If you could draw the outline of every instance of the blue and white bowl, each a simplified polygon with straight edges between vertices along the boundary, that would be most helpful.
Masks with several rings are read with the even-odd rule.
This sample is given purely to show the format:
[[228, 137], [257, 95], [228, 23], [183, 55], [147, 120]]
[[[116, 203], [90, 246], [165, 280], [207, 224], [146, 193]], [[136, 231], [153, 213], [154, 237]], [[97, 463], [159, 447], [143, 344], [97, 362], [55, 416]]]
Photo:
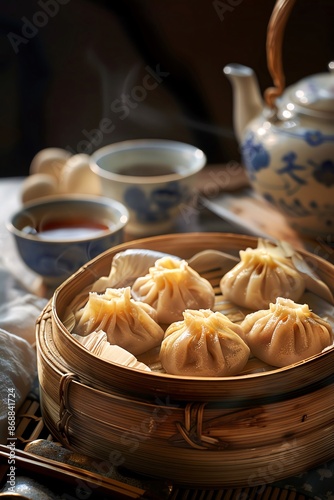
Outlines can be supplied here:
[[142, 236], [165, 233], [172, 228], [176, 218], [180, 213], [181, 207], [191, 203], [195, 190], [197, 174], [201, 171], [206, 164], [206, 155], [199, 149], [191, 145], [176, 141], [155, 139], [141, 139], [120, 142], [103, 147], [92, 154], [90, 167], [100, 180], [102, 194], [117, 200], [125, 205], [129, 212], [129, 223], [126, 229], [132, 234]]
[[42, 277], [47, 284], [55, 286], [61, 283], [86, 263], [103, 252], [124, 241], [124, 229], [128, 221], [128, 211], [123, 205], [112, 199], [101, 197], [85, 197], [73, 195], [43, 198], [38, 201], [24, 205], [12, 215], [7, 224], [7, 228], [14, 238], [19, 254], [26, 265], [33, 271]]

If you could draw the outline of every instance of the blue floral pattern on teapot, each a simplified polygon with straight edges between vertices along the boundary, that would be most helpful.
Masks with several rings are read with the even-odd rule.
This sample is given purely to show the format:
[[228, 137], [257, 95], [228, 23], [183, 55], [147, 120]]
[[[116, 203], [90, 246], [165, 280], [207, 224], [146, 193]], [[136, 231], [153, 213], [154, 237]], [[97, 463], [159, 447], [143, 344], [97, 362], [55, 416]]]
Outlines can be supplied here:
[[[250, 177], [254, 177], [258, 171], [264, 168], [268, 168], [270, 164], [270, 153], [263, 145], [255, 140], [255, 134], [251, 131], [246, 137], [245, 141], [242, 147], [242, 154], [244, 163], [248, 169]], [[314, 161], [308, 159], [308, 164], [313, 167], [313, 176], [318, 182], [328, 186], [334, 185], [334, 158], [330, 158], [323, 161], [318, 164]], [[282, 174], [287, 173], [298, 184], [305, 184], [306, 181], [298, 175], [298, 171], [305, 171], [308, 167], [297, 164], [297, 153], [291, 151], [281, 157], [281, 162], [286, 164], [276, 172]], [[326, 140], [334, 142], [334, 136], [325, 136], [316, 130], [315, 132], [306, 132], [302, 135], [292, 134], [291, 135], [302, 139], [311, 146], [316, 146], [325, 142]]]
[[[289, 217], [308, 220], [315, 216], [329, 231], [334, 225], [334, 195], [329, 203], [324, 196], [324, 203], [318, 202], [317, 193], [322, 189], [329, 190], [334, 184], [334, 157], [312, 157], [311, 150], [326, 144], [326, 142], [334, 142], [334, 135], [308, 130], [301, 133], [286, 130], [274, 131], [291, 137], [291, 147], [296, 139], [305, 142], [311, 149], [304, 148], [300, 150], [298, 142], [295, 150], [291, 149], [287, 151], [283, 150], [281, 155], [275, 157], [274, 167], [271, 153], [265, 143], [260, 141], [258, 136], [253, 130], [249, 130], [241, 147], [242, 158], [247, 170], [250, 181], [263, 196], [268, 201]], [[306, 197], [303, 188], [307, 188], [311, 182], [314, 193], [313, 197]], [[266, 170], [270, 171], [270, 181], [267, 176], [260, 176]], [[305, 151], [311, 152], [305, 155]]]

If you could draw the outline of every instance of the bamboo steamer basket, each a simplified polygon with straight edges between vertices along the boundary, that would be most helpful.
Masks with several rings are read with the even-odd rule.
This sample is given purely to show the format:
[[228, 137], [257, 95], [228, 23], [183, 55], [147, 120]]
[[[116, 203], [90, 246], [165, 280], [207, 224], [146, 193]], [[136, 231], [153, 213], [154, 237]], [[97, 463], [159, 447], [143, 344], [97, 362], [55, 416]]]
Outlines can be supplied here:
[[[241, 235], [218, 233], [186, 233], [145, 238], [122, 244], [102, 254], [80, 269], [57, 289], [37, 321], [36, 338], [42, 414], [46, 425], [57, 440], [77, 452], [92, 456], [149, 476], [166, 480], [179, 485], [205, 488], [251, 486], [270, 483], [306, 470], [334, 458], [334, 348], [288, 367], [224, 378], [184, 377], [141, 371], [105, 361], [92, 354], [76, 341], [66, 327], [69, 304], [80, 303], [98, 278], [108, 275], [114, 255], [126, 249], [146, 249], [167, 252], [186, 259], [205, 249], [219, 250], [237, 256], [240, 250], [257, 246], [257, 238]], [[302, 255], [324, 281], [334, 289], [334, 268], [330, 263], [310, 253], [301, 251]], [[221, 269], [209, 269], [201, 274], [210, 280], [216, 292], [216, 304], [221, 299], [219, 288]]]

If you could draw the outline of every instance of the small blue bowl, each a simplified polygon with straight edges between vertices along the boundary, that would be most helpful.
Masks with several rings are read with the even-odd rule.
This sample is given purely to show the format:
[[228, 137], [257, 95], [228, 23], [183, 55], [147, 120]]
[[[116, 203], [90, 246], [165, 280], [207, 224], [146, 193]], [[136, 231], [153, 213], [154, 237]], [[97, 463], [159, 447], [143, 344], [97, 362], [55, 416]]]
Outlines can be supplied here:
[[13, 214], [7, 224], [7, 228], [14, 237], [19, 254], [26, 265], [37, 274], [43, 277], [44, 282], [54, 286], [59, 284], [69, 277], [82, 266], [101, 253], [124, 241], [124, 229], [128, 221], [128, 212], [125, 206], [112, 199], [101, 197], [87, 197], [68, 196], [43, 198], [36, 202], [27, 204]]

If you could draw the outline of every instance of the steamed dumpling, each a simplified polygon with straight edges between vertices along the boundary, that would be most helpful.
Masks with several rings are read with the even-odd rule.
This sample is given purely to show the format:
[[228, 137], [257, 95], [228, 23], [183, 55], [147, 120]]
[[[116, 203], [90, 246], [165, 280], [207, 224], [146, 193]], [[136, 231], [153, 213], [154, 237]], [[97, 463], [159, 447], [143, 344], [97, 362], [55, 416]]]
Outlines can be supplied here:
[[215, 295], [214, 290], [210, 282], [201, 276], [193, 269], [188, 264], [185, 260], [178, 260], [168, 256], [156, 260], [155, 265], [150, 268], [148, 274], [137, 278], [132, 287], [132, 294], [135, 299], [150, 304], [157, 312], [158, 322], [168, 324], [182, 319], [184, 310], [189, 309], [208, 309], [212, 308], [215, 302]]
[[100, 277], [93, 285], [91, 291], [100, 292], [104, 292], [108, 288], [117, 288], [131, 286], [135, 280], [140, 276], [146, 275], [150, 267], [154, 265], [157, 259], [161, 258], [168, 254], [157, 251], [141, 248], [129, 248], [114, 255], [110, 270], [109, 275]]
[[243, 333], [242, 328], [237, 324], [232, 322], [222, 313], [209, 310], [186, 310], [183, 314], [184, 320], [172, 324], [167, 328], [160, 350], [160, 361], [166, 373], [185, 376], [203, 376], [212, 377], [231, 376], [240, 373], [248, 361], [250, 349], [242, 339]]
[[257, 311], [247, 315], [241, 324], [247, 342], [253, 355], [272, 366], [283, 367], [300, 361], [317, 354], [333, 343], [333, 335], [331, 326], [328, 322], [312, 312], [307, 304], [298, 304], [289, 299], [278, 297], [276, 302], [270, 304], [269, 309]]
[[156, 311], [147, 304], [132, 299], [130, 287], [116, 289], [108, 288], [102, 295], [92, 291], [85, 306], [76, 313], [76, 324], [74, 328], [74, 333], [81, 335], [87, 335], [94, 331], [102, 330], [106, 333], [109, 344], [120, 346], [136, 356], [160, 345], [164, 335], [164, 331], [155, 320]]
[[306, 286], [304, 277], [294, 266], [290, 258], [286, 257], [282, 248], [274, 246], [270, 243], [264, 243], [261, 239], [256, 249], [250, 248], [240, 251], [240, 262], [221, 278], [220, 287], [223, 297], [242, 307], [254, 310], [267, 308], [271, 302], [275, 302], [277, 297], [285, 297], [297, 302], [302, 295]]
[[118, 345], [111, 345], [107, 339], [106, 333], [102, 331], [95, 331], [85, 336], [73, 334], [74, 338], [89, 351], [104, 360], [132, 368], [138, 369], [144, 371], [151, 371], [149, 367], [143, 363], [139, 362], [135, 356]]

